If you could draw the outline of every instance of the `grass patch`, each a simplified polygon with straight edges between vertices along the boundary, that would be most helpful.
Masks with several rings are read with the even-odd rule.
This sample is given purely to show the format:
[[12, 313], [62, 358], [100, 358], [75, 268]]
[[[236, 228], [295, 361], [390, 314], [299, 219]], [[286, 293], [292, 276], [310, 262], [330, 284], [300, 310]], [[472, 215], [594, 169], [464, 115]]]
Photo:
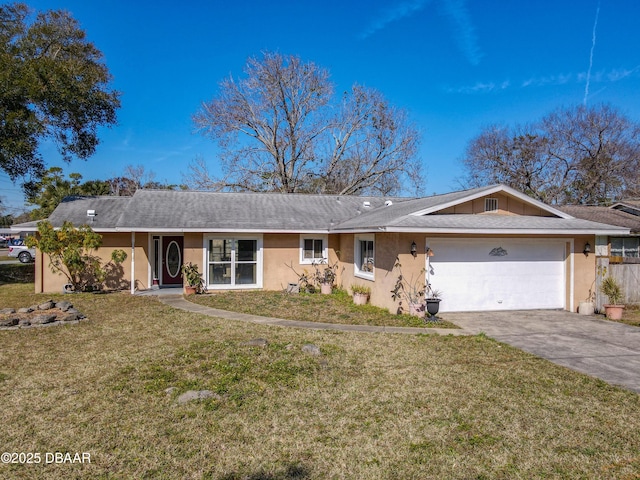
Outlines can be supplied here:
[[24, 264], [20, 263], [14, 264], [0, 264], [0, 284], [7, 283], [11, 284], [16, 283], [33, 283], [35, 279], [35, 264], [33, 263]]
[[199, 304], [221, 309], [257, 315], [293, 320], [342, 324], [415, 327], [459, 328], [448, 321], [426, 322], [418, 317], [407, 315], [393, 315], [388, 310], [369, 305], [355, 305], [352, 301], [352, 297], [345, 291], [339, 290], [330, 295], [312, 294], [303, 293], [299, 294], [289, 294], [278, 291], [229, 291], [189, 297], [189, 300]]
[[[173, 309], [152, 298], [119, 294], [103, 295], [66, 295], [89, 319], [76, 325], [0, 332], [0, 395], [2, 399], [0, 441], [5, 452], [91, 452], [91, 465], [0, 465], [1, 478], [209, 478], [213, 479], [436, 478], [637, 478], [640, 474], [640, 396], [558, 366], [482, 336], [467, 337], [377, 334], [294, 329], [226, 321]], [[33, 295], [33, 285], [0, 285], [0, 304], [16, 308], [63, 295]], [[219, 396], [178, 406], [174, 398], [190, 389], [213, 389]], [[319, 346], [323, 355], [314, 358], [301, 350], [307, 342]], [[245, 346], [245, 342], [254, 338], [268, 339], [266, 348]], [[164, 392], [170, 385], [177, 388], [170, 396]]]

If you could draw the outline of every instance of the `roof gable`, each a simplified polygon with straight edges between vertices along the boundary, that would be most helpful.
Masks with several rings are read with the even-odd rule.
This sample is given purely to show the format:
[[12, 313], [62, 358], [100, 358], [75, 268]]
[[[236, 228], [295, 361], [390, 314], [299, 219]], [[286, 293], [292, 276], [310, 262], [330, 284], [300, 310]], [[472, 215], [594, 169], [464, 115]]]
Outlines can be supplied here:
[[631, 215], [638, 216], [640, 217], [640, 201], [634, 201], [628, 200], [613, 204], [610, 208], [615, 210], [619, 210]]
[[553, 216], [561, 218], [570, 218], [570, 215], [532, 198], [512, 188], [505, 185], [498, 184], [486, 187], [482, 187], [466, 191], [456, 192], [458, 195], [452, 196], [437, 204], [431, 205], [415, 212], [411, 213], [412, 216], [418, 216], [427, 215], [440, 212], [484, 197], [502, 193], [508, 196], [513, 197], [525, 204], [541, 210]]

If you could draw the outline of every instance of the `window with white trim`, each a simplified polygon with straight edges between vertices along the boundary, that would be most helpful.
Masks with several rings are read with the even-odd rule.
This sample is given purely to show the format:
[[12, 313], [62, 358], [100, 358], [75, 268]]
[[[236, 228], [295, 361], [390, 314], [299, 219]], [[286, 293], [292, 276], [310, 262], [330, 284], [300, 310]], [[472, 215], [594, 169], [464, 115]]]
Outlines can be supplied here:
[[375, 258], [375, 243], [373, 235], [358, 235], [355, 237], [354, 254], [354, 274], [359, 277], [374, 280]]
[[312, 236], [306, 235], [300, 235], [300, 264], [309, 264], [320, 261], [328, 258], [328, 240], [326, 235], [316, 235]]
[[262, 272], [261, 255], [262, 243], [260, 238], [247, 238], [218, 237], [205, 239], [207, 254], [207, 284], [209, 288], [241, 288], [260, 287], [262, 283]]

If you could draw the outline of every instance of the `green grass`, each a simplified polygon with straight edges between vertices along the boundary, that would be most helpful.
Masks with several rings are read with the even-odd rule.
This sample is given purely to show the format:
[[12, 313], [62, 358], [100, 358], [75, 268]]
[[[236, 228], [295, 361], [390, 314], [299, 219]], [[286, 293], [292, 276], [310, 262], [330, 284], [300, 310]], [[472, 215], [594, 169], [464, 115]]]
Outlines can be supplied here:
[[[0, 478], [105, 478], [307, 479], [538, 478], [631, 479], [640, 477], [640, 396], [480, 336], [394, 335], [293, 329], [220, 320], [170, 308], [152, 298], [123, 294], [33, 295], [33, 284], [0, 285], [0, 305], [17, 308], [52, 298], [70, 299], [89, 319], [74, 325], [0, 332], [0, 444], [6, 452], [91, 452], [91, 465], [0, 465]], [[210, 389], [219, 395], [200, 402], [176, 405], [175, 398], [189, 389]], [[306, 355], [301, 348], [310, 342], [321, 348], [321, 357]], [[243, 345], [255, 337], [269, 340], [264, 348]], [[164, 393], [167, 387], [177, 387], [171, 395]]]
[[459, 328], [450, 322], [441, 320], [435, 321], [426, 321], [415, 316], [390, 314], [387, 310], [370, 305], [355, 305], [347, 292], [335, 289], [333, 294], [329, 295], [313, 294], [289, 294], [278, 291], [229, 291], [189, 297], [189, 301], [216, 308], [250, 314], [293, 320], [342, 324], [417, 327]]
[[33, 263], [23, 264], [17, 263], [15, 264], [0, 264], [0, 285], [4, 283], [33, 283], [35, 275], [35, 267]]
[[[628, 325], [640, 327], [640, 305], [629, 305], [624, 309], [622, 319], [616, 321], [622, 323], [629, 324]], [[607, 320], [611, 320], [605, 317]]]

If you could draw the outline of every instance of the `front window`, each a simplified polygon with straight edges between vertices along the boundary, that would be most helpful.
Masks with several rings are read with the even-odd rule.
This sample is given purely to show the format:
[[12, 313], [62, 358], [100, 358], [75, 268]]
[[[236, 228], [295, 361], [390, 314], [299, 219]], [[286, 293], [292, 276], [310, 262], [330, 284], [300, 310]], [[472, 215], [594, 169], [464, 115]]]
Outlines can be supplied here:
[[364, 278], [373, 280], [374, 276], [375, 259], [374, 236], [356, 236], [354, 261], [355, 267], [355, 275]]
[[208, 285], [213, 288], [254, 287], [261, 287], [260, 268], [260, 249], [259, 240], [254, 238], [247, 239], [235, 238], [212, 238], [207, 240], [208, 270]]
[[636, 258], [640, 257], [639, 250], [640, 239], [638, 237], [611, 237], [611, 256], [616, 257], [627, 257]]
[[327, 240], [327, 236], [319, 235], [321, 236], [300, 236], [300, 264], [310, 264], [328, 258]]

